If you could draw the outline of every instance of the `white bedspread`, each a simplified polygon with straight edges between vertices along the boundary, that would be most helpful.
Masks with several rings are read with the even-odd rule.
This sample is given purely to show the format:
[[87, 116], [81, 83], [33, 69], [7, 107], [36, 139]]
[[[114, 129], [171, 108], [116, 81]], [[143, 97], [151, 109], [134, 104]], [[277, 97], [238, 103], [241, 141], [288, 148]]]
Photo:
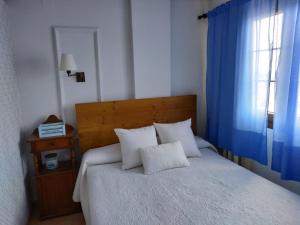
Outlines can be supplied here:
[[80, 200], [88, 202], [89, 210], [83, 209], [89, 225], [178, 225], [254, 225], [300, 225], [300, 196], [272, 183], [225, 159], [208, 149], [202, 149], [202, 158], [190, 158], [191, 167], [166, 170], [153, 175], [143, 175], [143, 167], [122, 171], [120, 163], [91, 166], [87, 167], [86, 191]]

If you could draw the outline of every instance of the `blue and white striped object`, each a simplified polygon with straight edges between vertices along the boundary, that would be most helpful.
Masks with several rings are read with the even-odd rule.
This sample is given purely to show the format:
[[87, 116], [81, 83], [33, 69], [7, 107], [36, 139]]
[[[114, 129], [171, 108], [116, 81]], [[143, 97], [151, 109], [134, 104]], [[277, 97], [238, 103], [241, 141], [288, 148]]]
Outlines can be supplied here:
[[64, 136], [66, 134], [65, 127], [65, 123], [63, 122], [59, 122], [57, 123], [52, 123], [44, 124], [40, 124], [38, 128], [39, 133], [39, 137], [42, 138], [49, 137], [60, 136]]

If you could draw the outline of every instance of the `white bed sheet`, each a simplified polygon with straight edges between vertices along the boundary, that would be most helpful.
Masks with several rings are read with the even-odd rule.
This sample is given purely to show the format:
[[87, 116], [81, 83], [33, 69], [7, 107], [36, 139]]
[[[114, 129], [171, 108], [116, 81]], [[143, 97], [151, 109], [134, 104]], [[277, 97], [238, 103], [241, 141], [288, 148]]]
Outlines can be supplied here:
[[167, 170], [151, 175], [144, 175], [142, 167], [125, 171], [121, 170], [121, 163], [90, 166], [87, 169], [85, 189], [82, 193], [81, 200], [85, 217], [88, 225], [157, 225], [161, 224], [191, 225], [195, 224], [214, 225], [300, 225], [300, 196], [293, 193], [221, 157], [209, 149], [201, 149], [202, 158], [190, 158], [191, 167]]

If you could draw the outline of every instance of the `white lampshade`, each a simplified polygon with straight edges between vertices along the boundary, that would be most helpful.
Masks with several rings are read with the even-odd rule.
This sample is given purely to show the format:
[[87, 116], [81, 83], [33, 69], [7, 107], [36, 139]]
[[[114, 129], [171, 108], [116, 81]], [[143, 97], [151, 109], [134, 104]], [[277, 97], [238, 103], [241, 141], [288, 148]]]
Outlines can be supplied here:
[[63, 53], [61, 56], [61, 60], [60, 69], [62, 71], [68, 71], [77, 70], [77, 66], [75, 62], [74, 58], [72, 54]]

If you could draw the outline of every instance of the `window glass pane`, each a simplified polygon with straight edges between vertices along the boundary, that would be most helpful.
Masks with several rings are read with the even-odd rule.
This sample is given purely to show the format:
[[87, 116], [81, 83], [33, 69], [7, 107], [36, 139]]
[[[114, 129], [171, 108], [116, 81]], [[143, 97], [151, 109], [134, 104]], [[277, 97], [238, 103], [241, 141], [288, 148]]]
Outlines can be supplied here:
[[268, 112], [270, 113], [274, 113], [275, 111], [275, 100], [276, 86], [276, 82], [270, 82], [270, 88], [269, 99], [269, 103]]
[[282, 27], [283, 23], [283, 15], [282, 13], [275, 15], [275, 19], [274, 36], [274, 48], [280, 48], [281, 46]]
[[254, 50], [263, 50], [270, 49], [272, 41], [273, 41], [271, 37], [274, 35], [272, 35], [274, 24], [274, 17], [268, 17], [263, 19], [255, 21], [253, 25], [253, 46]]
[[273, 49], [272, 64], [271, 80], [271, 81], [275, 81], [276, 79], [276, 73], [278, 66], [280, 51], [280, 49], [275, 49], [274, 51]]
[[252, 38], [253, 42], [253, 50], [266, 50], [272, 48], [280, 48], [281, 44], [282, 29], [283, 21], [283, 14], [281, 13], [274, 16], [265, 18], [260, 20], [256, 20], [253, 24]]
[[256, 80], [268, 81], [269, 77], [269, 72], [270, 56], [270, 51], [259, 51], [255, 53], [253, 59], [253, 73], [254, 71], [253, 78]]
[[268, 82], [266, 81], [259, 81], [257, 82], [256, 91], [256, 103], [257, 109], [264, 111], [265, 111], [267, 100], [266, 102], [267, 98]]
[[[255, 94], [256, 104], [259, 109], [265, 110], [267, 97], [269, 96], [268, 113], [275, 113], [276, 78], [276, 74], [278, 67], [280, 52], [282, 31], [283, 19], [283, 14], [281, 13], [276, 15], [258, 20], [253, 23], [253, 43], [252, 41], [254, 51], [253, 58], [253, 80], [256, 84], [253, 90]], [[299, 107], [297, 112], [300, 117], [300, 90], [299, 92]]]

